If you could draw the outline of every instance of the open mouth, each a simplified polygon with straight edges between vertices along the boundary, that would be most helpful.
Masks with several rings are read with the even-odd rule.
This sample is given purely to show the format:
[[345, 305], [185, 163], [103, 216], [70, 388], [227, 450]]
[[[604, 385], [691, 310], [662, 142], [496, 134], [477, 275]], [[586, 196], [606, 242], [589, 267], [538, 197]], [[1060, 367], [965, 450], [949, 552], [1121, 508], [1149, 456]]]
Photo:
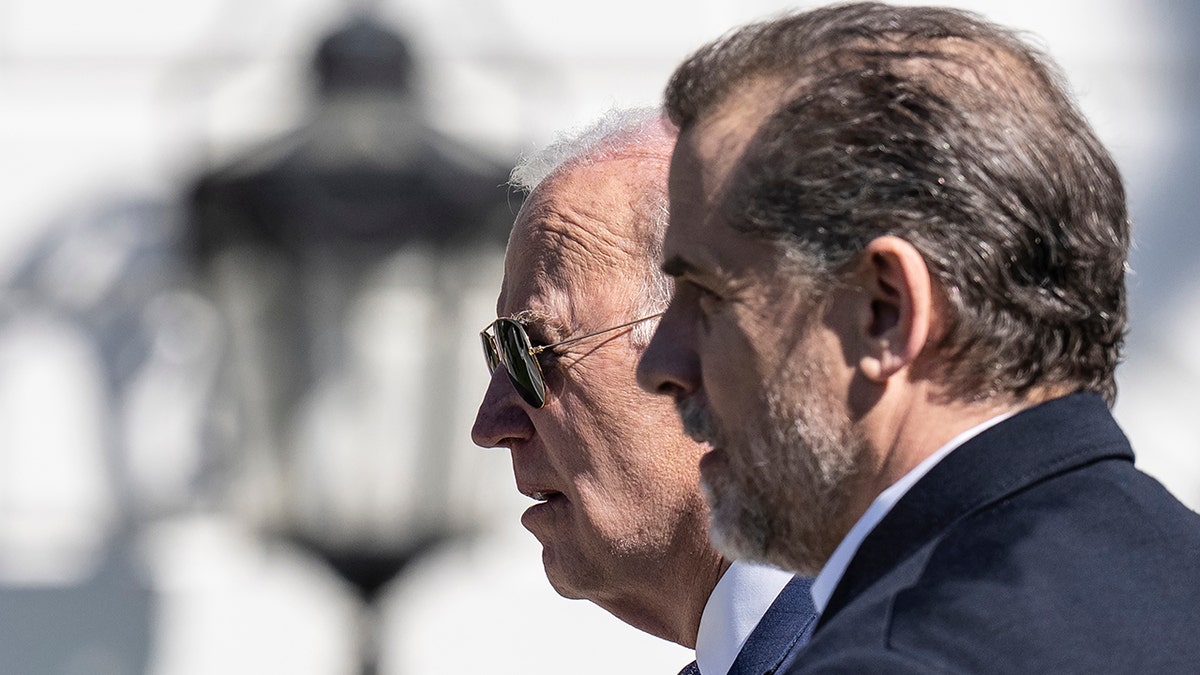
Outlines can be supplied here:
[[519, 490], [526, 496], [532, 499], [534, 503], [524, 510], [521, 516], [521, 524], [540, 538], [545, 537], [552, 537], [569, 513], [569, 505], [566, 495], [558, 491], [544, 488], [531, 488]]
[[526, 496], [538, 502], [546, 502], [557, 498], [562, 497], [562, 493], [556, 490], [545, 488], [522, 488], [518, 486], [519, 491]]

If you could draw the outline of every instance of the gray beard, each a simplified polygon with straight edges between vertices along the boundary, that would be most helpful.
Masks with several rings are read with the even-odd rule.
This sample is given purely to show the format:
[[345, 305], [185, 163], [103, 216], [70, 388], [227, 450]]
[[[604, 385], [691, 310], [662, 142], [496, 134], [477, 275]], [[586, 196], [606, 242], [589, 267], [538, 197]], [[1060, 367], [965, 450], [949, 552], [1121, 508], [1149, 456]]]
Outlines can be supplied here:
[[867, 444], [846, 417], [818, 399], [820, 378], [807, 378], [797, 392], [802, 396], [790, 402], [772, 394], [765, 421], [747, 421], [735, 446], [726, 430], [717, 428], [710, 416], [688, 399], [678, 407], [685, 429], [694, 439], [707, 441], [725, 454], [729, 470], [714, 477], [702, 476], [701, 486], [712, 513], [711, 536], [715, 547], [727, 557], [760, 561], [807, 575], [817, 574], [845, 534], [839, 529], [848, 500], [848, 478], [854, 474]]

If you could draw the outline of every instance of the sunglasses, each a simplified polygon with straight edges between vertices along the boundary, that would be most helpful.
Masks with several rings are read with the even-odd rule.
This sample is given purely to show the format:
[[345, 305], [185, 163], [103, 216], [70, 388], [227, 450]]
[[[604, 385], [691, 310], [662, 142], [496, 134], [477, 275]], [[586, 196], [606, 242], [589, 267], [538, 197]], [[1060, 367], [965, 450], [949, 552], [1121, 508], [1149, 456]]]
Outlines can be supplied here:
[[551, 344], [533, 347], [523, 325], [514, 319], [498, 318], [480, 333], [485, 358], [489, 373], [493, 373], [503, 363], [512, 383], [525, 402], [538, 410], [545, 405], [545, 384], [543, 375], [536, 356], [542, 352], [555, 347], [629, 327], [662, 316], [662, 312], [615, 326]]

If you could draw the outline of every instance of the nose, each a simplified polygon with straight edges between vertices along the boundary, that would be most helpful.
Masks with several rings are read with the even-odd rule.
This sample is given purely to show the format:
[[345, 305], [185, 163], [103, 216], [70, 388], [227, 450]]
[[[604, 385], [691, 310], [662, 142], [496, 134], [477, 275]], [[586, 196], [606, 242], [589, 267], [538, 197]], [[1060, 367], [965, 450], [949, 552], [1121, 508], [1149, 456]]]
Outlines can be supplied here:
[[533, 424], [519, 396], [508, 377], [505, 369], [502, 365], [494, 371], [477, 413], [471, 432], [473, 442], [482, 447], [511, 447], [514, 443], [531, 438], [534, 432]]
[[694, 332], [677, 303], [673, 302], [660, 321], [650, 343], [642, 354], [637, 367], [637, 379], [640, 386], [649, 393], [670, 396], [677, 402], [695, 393], [700, 388], [700, 374], [699, 361], [694, 350]]

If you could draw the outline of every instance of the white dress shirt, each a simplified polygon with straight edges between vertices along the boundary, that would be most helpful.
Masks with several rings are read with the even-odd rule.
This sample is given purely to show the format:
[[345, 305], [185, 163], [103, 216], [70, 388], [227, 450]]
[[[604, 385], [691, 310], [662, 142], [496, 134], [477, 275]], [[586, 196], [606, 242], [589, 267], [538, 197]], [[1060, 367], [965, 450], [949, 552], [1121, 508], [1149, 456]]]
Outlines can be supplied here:
[[815, 579], [811, 589], [814, 605], [819, 614], [823, 613], [836, 587], [854, 555], [865, 538], [917, 481], [954, 450], [987, 429], [1014, 415], [1017, 411], [1011, 411], [992, 418], [959, 434], [921, 462], [879, 495], [842, 540]]
[[696, 661], [702, 675], [726, 675], [747, 639], [780, 593], [794, 575], [773, 567], [735, 560], [722, 576], [710, 595], [703, 611], [697, 636]]

